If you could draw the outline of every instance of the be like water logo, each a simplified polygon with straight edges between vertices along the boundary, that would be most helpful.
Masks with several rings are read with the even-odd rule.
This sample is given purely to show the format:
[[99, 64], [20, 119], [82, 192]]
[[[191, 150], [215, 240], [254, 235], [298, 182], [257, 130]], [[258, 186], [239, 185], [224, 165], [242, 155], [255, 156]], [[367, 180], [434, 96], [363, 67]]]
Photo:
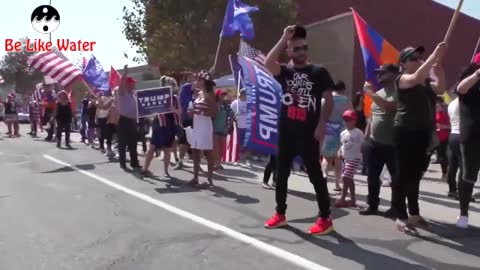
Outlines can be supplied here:
[[[75, 51], [82, 52], [94, 50], [95, 41], [90, 41], [74, 40], [61, 38], [57, 39], [54, 46], [54, 43], [50, 41], [46, 41], [41, 38], [37, 39], [26, 39], [26, 50], [30, 52], [44, 52], [53, 51], [54, 47], [61, 51]], [[47, 34], [50, 34], [59, 28], [60, 24], [60, 14], [57, 9], [50, 5], [41, 5], [34, 9], [31, 15], [30, 19], [32, 27], [38, 32], [44, 35], [48, 38]], [[22, 51], [22, 42], [11, 39], [5, 39], [4, 47], [6, 52]]]

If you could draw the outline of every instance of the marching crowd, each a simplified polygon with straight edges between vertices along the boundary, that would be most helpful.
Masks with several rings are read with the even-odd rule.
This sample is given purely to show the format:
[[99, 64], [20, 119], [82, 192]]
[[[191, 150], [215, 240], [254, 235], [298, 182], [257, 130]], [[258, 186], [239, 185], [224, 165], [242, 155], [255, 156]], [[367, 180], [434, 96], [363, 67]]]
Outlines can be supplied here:
[[[385, 64], [376, 70], [378, 82], [383, 88], [377, 90], [372, 82], [366, 82], [363, 91], [355, 95], [353, 104], [346, 93], [347, 88], [342, 81], [334, 82], [326, 68], [308, 63], [308, 47], [305, 27], [289, 26], [266, 58], [265, 66], [283, 87], [282, 104], [278, 124], [278, 146], [276, 155], [271, 155], [265, 169], [263, 188], [275, 188], [276, 212], [266, 223], [264, 227], [272, 229], [288, 225], [286, 216], [288, 181], [294, 161], [300, 160], [314, 188], [319, 210], [318, 219], [308, 232], [314, 235], [324, 235], [334, 230], [327, 181], [329, 170], [334, 169], [335, 192], [340, 192], [335, 208], [358, 207], [355, 192], [355, 174], [363, 172], [368, 178], [368, 207], [360, 211], [360, 215], [379, 215], [379, 196], [382, 184], [381, 177], [385, 165], [391, 176], [391, 207], [384, 215], [395, 218], [397, 228], [403, 232], [417, 234], [417, 227], [428, 226], [428, 222], [420, 215], [419, 200], [420, 181], [427, 170], [433, 153], [441, 166], [443, 177], [448, 184], [448, 196], [460, 200], [460, 214], [456, 224], [460, 228], [468, 228], [468, 211], [480, 167], [480, 54], [463, 71], [453, 92], [454, 100], [447, 106], [442, 96], [446, 89], [445, 75], [441, 63], [447, 49], [446, 44], [440, 42], [431, 55], [425, 55], [425, 47], [409, 47], [401, 51], [397, 64]], [[98, 149], [111, 158], [117, 156], [121, 169], [127, 169], [126, 151], [130, 156], [130, 167], [139, 170], [145, 176], [149, 176], [153, 158], [163, 152], [165, 177], [170, 176], [170, 162], [172, 153], [176, 161], [175, 169], [181, 169], [187, 153], [193, 161], [193, 178], [188, 184], [201, 189], [213, 185], [214, 171], [220, 169], [227, 135], [232, 133], [235, 124], [239, 142], [244, 142], [247, 126], [247, 110], [246, 89], [241, 89], [236, 100], [230, 103], [226, 92], [216, 88], [212, 75], [207, 72], [193, 73], [181, 87], [174, 78], [162, 76], [161, 85], [181, 90], [174, 94], [171, 112], [150, 118], [138, 118], [134, 79], [128, 76], [128, 69], [126, 65], [120, 86], [109, 91], [91, 93], [81, 101], [81, 141], [95, 149], [98, 138]], [[55, 99], [47, 98], [45, 102], [31, 101], [29, 106], [32, 137], [47, 125], [47, 140], [55, 139], [60, 149], [64, 132], [66, 148], [71, 148], [70, 134], [74, 112], [69, 93], [60, 90]], [[15, 94], [10, 94], [5, 101], [0, 102], [0, 120], [8, 126], [8, 136], [20, 137]], [[367, 122], [363, 109], [363, 95], [367, 95], [372, 99], [371, 114]], [[202, 157], [207, 161], [206, 181], [202, 183], [199, 178]], [[142, 143], [145, 160], [141, 167], [137, 151], [138, 142]], [[285, 50], [292, 61], [288, 64], [279, 64], [279, 57]], [[53, 88], [45, 84], [45, 96], [53, 96]], [[243, 149], [243, 153], [247, 160], [256, 154]], [[147, 148], [146, 135], [151, 132], [150, 144]], [[436, 76], [435, 80], [431, 80], [431, 71]], [[273, 173], [273, 185], [268, 184]]]

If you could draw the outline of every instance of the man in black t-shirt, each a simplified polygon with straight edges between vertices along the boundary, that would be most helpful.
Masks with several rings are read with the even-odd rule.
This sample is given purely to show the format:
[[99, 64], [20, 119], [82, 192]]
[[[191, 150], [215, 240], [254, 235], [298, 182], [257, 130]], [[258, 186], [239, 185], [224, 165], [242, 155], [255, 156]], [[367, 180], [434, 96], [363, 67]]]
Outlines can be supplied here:
[[[310, 228], [309, 233], [313, 235], [324, 235], [333, 231], [333, 224], [330, 215], [330, 200], [326, 180], [322, 174], [320, 163], [319, 143], [323, 141], [325, 120], [328, 119], [333, 107], [333, 100], [331, 91], [335, 85], [328, 71], [320, 66], [309, 64], [307, 60], [308, 46], [306, 40], [306, 31], [304, 27], [298, 26], [289, 26], [284, 31], [282, 38], [267, 56], [265, 64], [282, 86], [283, 92], [281, 99], [282, 105], [279, 120], [279, 136], [277, 160], [276, 214], [266, 222], [265, 227], [272, 229], [287, 225], [285, 214], [287, 206], [286, 201], [288, 186], [288, 179], [292, 162], [297, 155], [301, 156], [305, 164], [310, 181], [314, 187], [319, 208], [319, 217], [316, 223]], [[282, 65], [277, 62], [281, 53], [285, 48], [294, 65]], [[321, 99], [325, 99], [324, 111], [321, 115]]]
[[473, 63], [468, 66], [461, 76], [461, 81], [457, 89], [459, 96], [460, 120], [460, 135], [461, 151], [463, 166], [463, 175], [459, 184], [460, 209], [461, 213], [457, 221], [457, 227], [462, 228], [468, 228], [468, 211], [475, 183], [478, 179], [478, 174], [480, 170], [480, 52], [474, 59]]

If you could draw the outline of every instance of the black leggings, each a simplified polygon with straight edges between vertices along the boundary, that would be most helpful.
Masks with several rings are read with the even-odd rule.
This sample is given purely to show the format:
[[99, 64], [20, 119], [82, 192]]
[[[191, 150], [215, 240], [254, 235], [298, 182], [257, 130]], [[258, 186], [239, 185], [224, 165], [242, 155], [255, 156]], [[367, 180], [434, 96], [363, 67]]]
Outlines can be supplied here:
[[450, 141], [446, 140], [445, 141], [441, 141], [439, 145], [436, 149], [437, 159], [441, 166], [442, 174], [447, 174], [448, 164], [447, 154], [448, 142]]
[[448, 151], [447, 150], [448, 156], [447, 180], [449, 188], [449, 192], [457, 192], [457, 185], [461, 180], [463, 172], [460, 145], [460, 134], [450, 134], [449, 140]]
[[110, 151], [111, 149], [113, 136], [116, 130], [116, 125], [114, 124], [107, 124], [106, 127], [106, 133], [105, 140], [106, 138], [107, 147]]
[[275, 155], [270, 155], [270, 159], [268, 164], [266, 165], [264, 173], [263, 182], [266, 184], [268, 184], [271, 174], [273, 173], [273, 183], [276, 184], [277, 180], [277, 172], [276, 159], [277, 159]]
[[398, 214], [399, 219], [404, 220], [408, 219], [406, 200], [408, 200], [408, 206], [409, 214], [413, 216], [420, 215], [419, 206], [418, 202], [420, 181], [423, 175], [428, 158], [427, 149], [431, 141], [432, 131], [426, 129], [422, 130], [418, 129], [414, 130], [401, 127], [395, 127], [394, 138], [395, 160], [397, 164], [397, 171], [393, 177], [392, 186], [392, 205]]
[[105, 147], [105, 141], [107, 137], [107, 118], [99, 118], [97, 119], [98, 123], [98, 127], [100, 131], [99, 138], [99, 143], [100, 149], [104, 149]]
[[277, 159], [277, 170], [276, 200], [277, 206], [276, 210], [278, 214], [284, 215], [287, 208], [286, 202], [288, 189], [288, 179], [290, 175], [292, 163], [294, 159], [297, 155], [300, 155], [304, 162], [309, 179], [313, 186], [316, 194], [317, 203], [319, 208], [319, 216], [323, 218], [328, 218], [330, 215], [330, 199], [326, 180], [323, 176], [319, 160], [319, 144], [313, 137], [313, 131], [310, 137], [303, 138], [298, 136], [298, 134], [285, 134], [284, 136], [280, 135]]
[[57, 122], [56, 132], [56, 136], [57, 144], [59, 144], [61, 143], [62, 133], [64, 130], [65, 134], [65, 140], [66, 144], [70, 144], [70, 139], [71, 123], [66, 122], [68, 123]]
[[460, 208], [462, 216], [468, 216], [468, 212], [469, 206], [472, 196], [474, 185], [477, 180], [480, 169], [480, 141], [476, 140], [471, 142], [461, 144], [461, 152], [463, 164], [463, 175], [459, 185]]

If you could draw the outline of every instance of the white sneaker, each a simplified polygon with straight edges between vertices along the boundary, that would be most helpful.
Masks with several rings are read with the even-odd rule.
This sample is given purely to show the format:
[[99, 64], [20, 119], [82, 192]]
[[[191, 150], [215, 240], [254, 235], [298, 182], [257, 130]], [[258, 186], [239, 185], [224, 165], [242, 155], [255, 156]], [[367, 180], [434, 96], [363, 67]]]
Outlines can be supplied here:
[[468, 229], [469, 225], [468, 218], [468, 216], [459, 216], [457, 220], [456, 226], [459, 228], [466, 229]]
[[252, 166], [251, 162], [248, 160], [246, 160], [246, 165], [250, 167]]

